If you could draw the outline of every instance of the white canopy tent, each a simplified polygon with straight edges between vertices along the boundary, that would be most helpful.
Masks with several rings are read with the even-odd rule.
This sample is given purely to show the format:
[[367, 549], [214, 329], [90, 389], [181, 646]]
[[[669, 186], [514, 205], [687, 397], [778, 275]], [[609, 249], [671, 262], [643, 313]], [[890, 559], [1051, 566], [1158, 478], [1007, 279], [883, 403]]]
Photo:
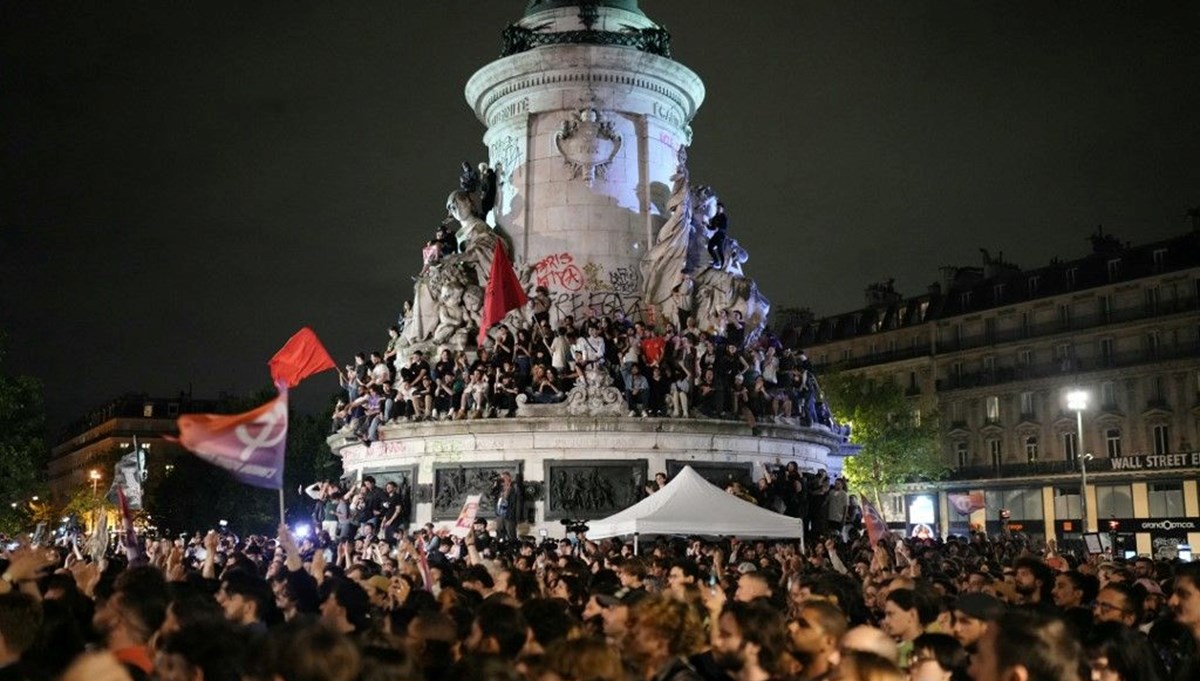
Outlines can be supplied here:
[[588, 538], [593, 539], [633, 535], [664, 535], [731, 536], [759, 539], [804, 538], [801, 520], [766, 510], [732, 495], [711, 484], [688, 465], [661, 490], [632, 506], [607, 518], [589, 522]]

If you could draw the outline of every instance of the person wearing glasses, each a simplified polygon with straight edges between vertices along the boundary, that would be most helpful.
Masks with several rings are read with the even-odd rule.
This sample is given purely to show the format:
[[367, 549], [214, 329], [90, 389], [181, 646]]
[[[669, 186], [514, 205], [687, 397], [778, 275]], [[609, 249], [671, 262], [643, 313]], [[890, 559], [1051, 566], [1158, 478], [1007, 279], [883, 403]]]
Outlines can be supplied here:
[[1129, 627], [1136, 627], [1140, 621], [1142, 613], [1142, 600], [1136, 595], [1131, 587], [1123, 583], [1111, 582], [1100, 590], [1093, 605], [1093, 612], [1096, 622], [1116, 622]]

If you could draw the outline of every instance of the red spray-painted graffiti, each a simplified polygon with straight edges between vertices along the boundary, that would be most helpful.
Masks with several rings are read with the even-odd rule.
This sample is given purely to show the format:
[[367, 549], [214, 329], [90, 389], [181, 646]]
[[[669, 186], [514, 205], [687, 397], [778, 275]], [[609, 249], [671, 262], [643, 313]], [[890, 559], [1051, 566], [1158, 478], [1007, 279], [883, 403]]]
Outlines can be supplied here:
[[550, 255], [537, 262], [534, 267], [537, 286], [561, 288], [571, 292], [577, 292], [583, 287], [584, 278], [579, 268], [575, 265], [573, 256], [566, 252]]

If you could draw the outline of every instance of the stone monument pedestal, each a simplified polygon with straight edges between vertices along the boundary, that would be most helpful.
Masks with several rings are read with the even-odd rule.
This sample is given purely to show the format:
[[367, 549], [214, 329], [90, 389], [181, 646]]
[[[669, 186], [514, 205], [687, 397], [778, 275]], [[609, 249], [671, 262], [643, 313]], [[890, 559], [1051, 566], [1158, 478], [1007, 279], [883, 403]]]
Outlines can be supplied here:
[[574, 416], [570, 417], [528, 417], [406, 423], [382, 427], [379, 440], [368, 445], [337, 434], [328, 443], [342, 458], [346, 477], [372, 474], [380, 486], [390, 479], [409, 483], [413, 493], [413, 524], [453, 522], [469, 494], [483, 494], [479, 515], [492, 519], [495, 510], [494, 479], [505, 470], [524, 483], [525, 496], [520, 533], [532, 535], [545, 528], [551, 536], [563, 536], [561, 519], [584, 520], [606, 517], [642, 499], [644, 485], [660, 472], [672, 475], [688, 464], [717, 485], [734, 478], [750, 486], [763, 474], [763, 466], [795, 461], [802, 470], [826, 469], [835, 477], [842, 465], [838, 453], [843, 439], [822, 427], [810, 428], [768, 423], [753, 426], [741, 421], [694, 419]]

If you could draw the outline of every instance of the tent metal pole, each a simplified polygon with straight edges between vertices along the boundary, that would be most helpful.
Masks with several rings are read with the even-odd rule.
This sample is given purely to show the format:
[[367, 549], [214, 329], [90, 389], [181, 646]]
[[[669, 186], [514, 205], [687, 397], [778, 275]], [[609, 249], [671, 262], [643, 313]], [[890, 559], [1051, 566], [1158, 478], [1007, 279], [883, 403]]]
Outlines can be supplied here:
[[640, 555], [639, 550], [639, 533], [635, 532], [634, 535], [634, 545], [633, 552], [635, 556]]

